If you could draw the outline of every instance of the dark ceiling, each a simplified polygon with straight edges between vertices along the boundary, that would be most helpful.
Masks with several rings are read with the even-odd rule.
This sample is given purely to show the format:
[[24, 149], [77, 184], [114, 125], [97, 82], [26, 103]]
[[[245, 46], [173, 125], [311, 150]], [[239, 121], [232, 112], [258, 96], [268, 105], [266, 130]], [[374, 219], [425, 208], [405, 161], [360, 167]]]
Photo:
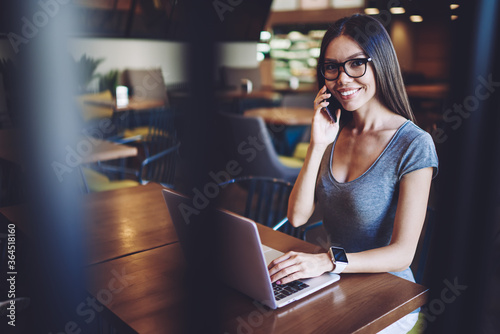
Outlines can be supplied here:
[[[190, 21], [193, 11], [203, 11], [207, 16], [208, 28], [214, 35], [214, 39], [224, 41], [257, 41], [269, 15], [272, 0], [74, 0], [75, 29], [69, 33], [74, 36], [101, 37], [144, 38], [175, 40], [186, 40], [189, 29]], [[405, 16], [416, 14], [422, 15], [425, 20], [449, 20], [452, 11], [449, 6], [452, 0], [373, 0], [366, 3], [374, 3], [381, 11], [388, 10], [388, 5], [392, 3], [401, 3], [406, 10]], [[5, 35], [9, 32], [21, 30], [23, 22], [21, 18], [31, 18], [38, 8], [37, 0], [32, 2], [31, 8], [22, 8], [27, 2], [16, 3], [16, 8], [7, 8], [14, 4], [6, 0], [0, 0], [0, 33]], [[453, 14], [459, 14], [461, 9], [453, 10]]]
[[[58, 6], [57, 15], [66, 9], [74, 9], [68, 13], [73, 14], [72, 23], [75, 28], [68, 33], [73, 36], [102, 37], [144, 38], [175, 40], [185, 40], [193, 24], [192, 20], [195, 12], [207, 15], [203, 22], [208, 22], [207, 29], [214, 34], [214, 39], [223, 41], [240, 40], [258, 40], [269, 14], [272, 0], [71, 0], [72, 7], [55, 1]], [[40, 4], [47, 1], [10, 2], [6, 0], [0, 0], [0, 34], [5, 36], [10, 32], [21, 34], [26, 21], [33, 23], [33, 16], [38, 14], [52, 16]]]
[[193, 10], [206, 13], [206, 21], [210, 23], [206, 28], [213, 32], [215, 39], [224, 41], [235, 40], [258, 40], [260, 33], [266, 22], [269, 13], [272, 0], [213, 0], [209, 1], [189, 0], [111, 0], [104, 1], [89, 0], [77, 0], [78, 26], [76, 34], [81, 35], [135, 38], [154, 38], [174, 40], [184, 40], [188, 38]]
[[[378, 10], [388, 10], [389, 5], [393, 3], [400, 3], [402, 7], [404, 7], [406, 11], [405, 15], [421, 15], [425, 18], [432, 19], [448, 19], [452, 13], [450, 6], [451, 3], [459, 3], [463, 0], [451, 1], [453, 0], [404, 0], [398, 1], [378, 0], [373, 1], [367, 1], [367, 3], [376, 3]], [[457, 9], [452, 12], [459, 12], [461, 9]]]

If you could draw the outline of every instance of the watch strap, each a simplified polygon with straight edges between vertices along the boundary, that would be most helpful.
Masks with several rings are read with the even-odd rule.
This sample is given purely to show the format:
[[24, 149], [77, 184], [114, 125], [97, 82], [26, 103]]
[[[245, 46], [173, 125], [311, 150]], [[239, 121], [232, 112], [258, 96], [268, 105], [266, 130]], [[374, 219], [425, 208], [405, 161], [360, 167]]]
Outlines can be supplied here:
[[348, 263], [347, 262], [339, 261], [336, 260], [332, 249], [334, 247], [331, 247], [328, 252], [329, 255], [333, 264], [334, 264], [334, 269], [330, 272], [332, 273], [339, 274], [344, 271]]
[[334, 264], [335, 266], [334, 270], [331, 271], [331, 273], [339, 274], [343, 272], [347, 265], [348, 264], [344, 262], [340, 262], [336, 261]]

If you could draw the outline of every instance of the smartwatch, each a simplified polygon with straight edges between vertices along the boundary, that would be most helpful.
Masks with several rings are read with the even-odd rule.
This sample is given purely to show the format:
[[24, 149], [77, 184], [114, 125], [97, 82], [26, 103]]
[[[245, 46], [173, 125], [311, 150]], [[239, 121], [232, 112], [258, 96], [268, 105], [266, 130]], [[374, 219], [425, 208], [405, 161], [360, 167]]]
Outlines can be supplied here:
[[345, 268], [347, 266], [348, 262], [345, 250], [343, 248], [339, 247], [331, 247], [328, 251], [328, 253], [334, 266], [334, 270], [330, 272], [337, 274], [340, 274]]

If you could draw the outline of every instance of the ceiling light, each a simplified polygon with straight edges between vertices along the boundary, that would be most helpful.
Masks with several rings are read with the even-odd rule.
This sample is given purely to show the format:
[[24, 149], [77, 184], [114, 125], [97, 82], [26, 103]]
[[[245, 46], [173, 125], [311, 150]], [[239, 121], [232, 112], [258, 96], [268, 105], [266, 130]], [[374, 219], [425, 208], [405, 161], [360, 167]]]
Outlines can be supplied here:
[[269, 40], [271, 37], [271, 33], [268, 31], [261, 31], [260, 36], [260, 40], [265, 41]]
[[287, 37], [291, 40], [294, 41], [302, 40], [306, 40], [305, 36], [300, 32], [296, 31], [293, 31], [289, 32]]
[[451, 15], [451, 20], [455, 20], [458, 19], [458, 15]]
[[451, 5], [450, 3], [450, 9], [453, 10], [459, 7], [460, 5], [456, 3], [452, 3]]
[[394, 14], [403, 14], [405, 13], [405, 9], [402, 7], [391, 7], [390, 10], [391, 13]]
[[317, 65], [317, 58], [320, 56], [318, 55], [319, 56], [314, 56], [314, 58], [311, 58], [307, 59], [307, 64], [311, 67], [316, 67]]
[[309, 54], [312, 56], [310, 57], [319, 58], [320, 54], [320, 48], [312, 48], [309, 50]]
[[257, 46], [257, 51], [260, 52], [266, 53], [270, 52], [270, 45], [266, 43], [258, 43]]
[[422, 16], [418, 15], [411, 15], [410, 18], [411, 21], [416, 23], [420, 22], [424, 21], [423, 20]]
[[380, 9], [371, 7], [369, 8], [365, 8], [364, 10], [365, 14], [370, 15], [377, 15], [379, 14], [379, 10]]
[[365, 14], [370, 15], [377, 15], [379, 14], [379, 10], [377, 7], [376, 1], [372, 0], [369, 0], [367, 6], [364, 10]]
[[310, 30], [308, 34], [310, 38], [315, 39], [322, 39], [326, 32], [326, 30]]
[[291, 45], [291, 41], [288, 39], [274, 39], [270, 41], [270, 45], [271, 49], [289, 49]]

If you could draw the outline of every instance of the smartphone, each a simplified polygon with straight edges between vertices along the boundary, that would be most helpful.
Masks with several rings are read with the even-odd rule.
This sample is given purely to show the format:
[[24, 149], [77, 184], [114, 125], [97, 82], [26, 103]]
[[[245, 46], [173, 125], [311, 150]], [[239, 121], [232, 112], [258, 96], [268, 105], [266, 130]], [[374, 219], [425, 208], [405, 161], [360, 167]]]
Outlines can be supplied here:
[[[327, 100], [326, 101], [330, 102], [329, 106], [323, 108], [326, 112], [332, 121], [335, 123], [337, 122], [336, 111], [336, 110], [340, 108], [340, 104], [337, 99], [333, 97], [333, 93], [332, 95], [328, 90], [326, 90], [325, 94], [331, 94], [331, 97]], [[330, 109], [334, 111], [335, 112], [331, 112]]]

